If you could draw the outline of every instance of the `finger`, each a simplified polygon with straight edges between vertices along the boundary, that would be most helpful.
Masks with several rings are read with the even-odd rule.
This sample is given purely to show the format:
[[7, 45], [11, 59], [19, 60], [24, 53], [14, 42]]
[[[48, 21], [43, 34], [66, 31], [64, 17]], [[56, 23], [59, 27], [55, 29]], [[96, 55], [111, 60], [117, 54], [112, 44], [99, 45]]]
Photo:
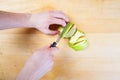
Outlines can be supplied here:
[[49, 29], [48, 34], [52, 34], [53, 35], [58, 33], [58, 31], [54, 31], [50, 30]]
[[58, 24], [63, 26], [64, 28], [66, 26], [66, 22], [64, 20], [55, 18], [52, 18], [50, 22], [50, 24]]
[[55, 47], [51, 47], [50, 50], [51, 50], [51, 54], [54, 55], [58, 53], [59, 52], [59, 48]]
[[69, 19], [63, 12], [59, 11], [50, 11], [51, 15], [54, 17], [63, 19], [67, 22], [69, 22]]
[[46, 50], [51, 54], [49, 55], [54, 55], [59, 52], [59, 48], [57, 47], [50, 47], [50, 45], [47, 46], [46, 47], [45, 45], [44, 50]]

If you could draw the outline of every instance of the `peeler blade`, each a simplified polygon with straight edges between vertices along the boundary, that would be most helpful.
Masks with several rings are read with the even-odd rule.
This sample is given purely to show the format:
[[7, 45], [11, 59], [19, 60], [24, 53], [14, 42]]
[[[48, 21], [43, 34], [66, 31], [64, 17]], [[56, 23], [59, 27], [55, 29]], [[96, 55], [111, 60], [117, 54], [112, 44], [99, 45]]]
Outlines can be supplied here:
[[58, 37], [56, 41], [51, 44], [50, 49], [52, 47], [56, 47], [56, 46], [62, 37], [63, 32], [64, 34], [65, 29], [65, 27], [62, 32]]

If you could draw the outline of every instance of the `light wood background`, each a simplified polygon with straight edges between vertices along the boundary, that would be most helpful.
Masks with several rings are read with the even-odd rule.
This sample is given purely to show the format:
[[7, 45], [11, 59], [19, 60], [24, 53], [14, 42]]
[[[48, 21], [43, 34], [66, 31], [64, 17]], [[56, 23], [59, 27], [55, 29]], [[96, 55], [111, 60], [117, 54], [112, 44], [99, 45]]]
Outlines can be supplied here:
[[[67, 40], [63, 39], [62, 39], [58, 45], [60, 49], [60, 53], [55, 56], [55, 64], [51, 72], [44, 76], [41, 80], [120, 80], [120, 0], [0, 0], [0, 10], [13, 12], [17, 12], [24, 13], [24, 12], [31, 13], [36, 13], [51, 10], [61, 10], [67, 14], [72, 22], [76, 24], [78, 28], [85, 32], [87, 35], [89, 42], [90, 43], [88, 48], [83, 51], [76, 52], [69, 47], [67, 43]], [[51, 43], [57, 38], [57, 35], [54, 36], [46, 35], [42, 33], [35, 29], [30, 29], [18, 28], [20, 29], [15, 29], [1, 30], [0, 33], [0, 80], [15, 80], [16, 75], [17, 75], [23, 66], [24, 64], [30, 56], [35, 50]]]

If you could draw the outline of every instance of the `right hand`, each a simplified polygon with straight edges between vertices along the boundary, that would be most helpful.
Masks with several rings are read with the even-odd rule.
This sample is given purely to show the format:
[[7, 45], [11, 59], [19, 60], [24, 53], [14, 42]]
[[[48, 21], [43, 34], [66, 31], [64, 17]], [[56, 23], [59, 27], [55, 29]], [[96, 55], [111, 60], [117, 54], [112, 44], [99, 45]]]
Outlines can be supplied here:
[[39, 78], [43, 77], [46, 73], [52, 69], [54, 62], [53, 58], [55, 53], [59, 52], [58, 51], [58, 48], [54, 47], [49, 48], [51, 47], [45, 47], [41, 49], [40, 49], [33, 53], [33, 54], [26, 63], [26, 64], [20, 73], [17, 78], [17, 80], [39, 80]]

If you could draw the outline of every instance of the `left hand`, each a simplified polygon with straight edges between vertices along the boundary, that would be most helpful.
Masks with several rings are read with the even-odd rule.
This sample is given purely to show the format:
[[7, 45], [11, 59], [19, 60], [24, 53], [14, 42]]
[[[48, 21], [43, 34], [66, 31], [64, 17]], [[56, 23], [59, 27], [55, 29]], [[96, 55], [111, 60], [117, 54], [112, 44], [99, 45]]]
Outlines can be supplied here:
[[46, 34], [54, 34], [58, 33], [58, 31], [54, 31], [49, 29], [49, 26], [53, 24], [63, 25], [61, 26], [65, 27], [66, 26], [66, 22], [70, 21], [69, 20], [68, 18], [63, 12], [59, 11], [47, 11], [49, 12], [45, 12], [37, 14], [32, 14], [30, 20], [30, 21], [33, 25], [34, 27], [35, 25], [35, 29], [36, 28], [42, 32]]

